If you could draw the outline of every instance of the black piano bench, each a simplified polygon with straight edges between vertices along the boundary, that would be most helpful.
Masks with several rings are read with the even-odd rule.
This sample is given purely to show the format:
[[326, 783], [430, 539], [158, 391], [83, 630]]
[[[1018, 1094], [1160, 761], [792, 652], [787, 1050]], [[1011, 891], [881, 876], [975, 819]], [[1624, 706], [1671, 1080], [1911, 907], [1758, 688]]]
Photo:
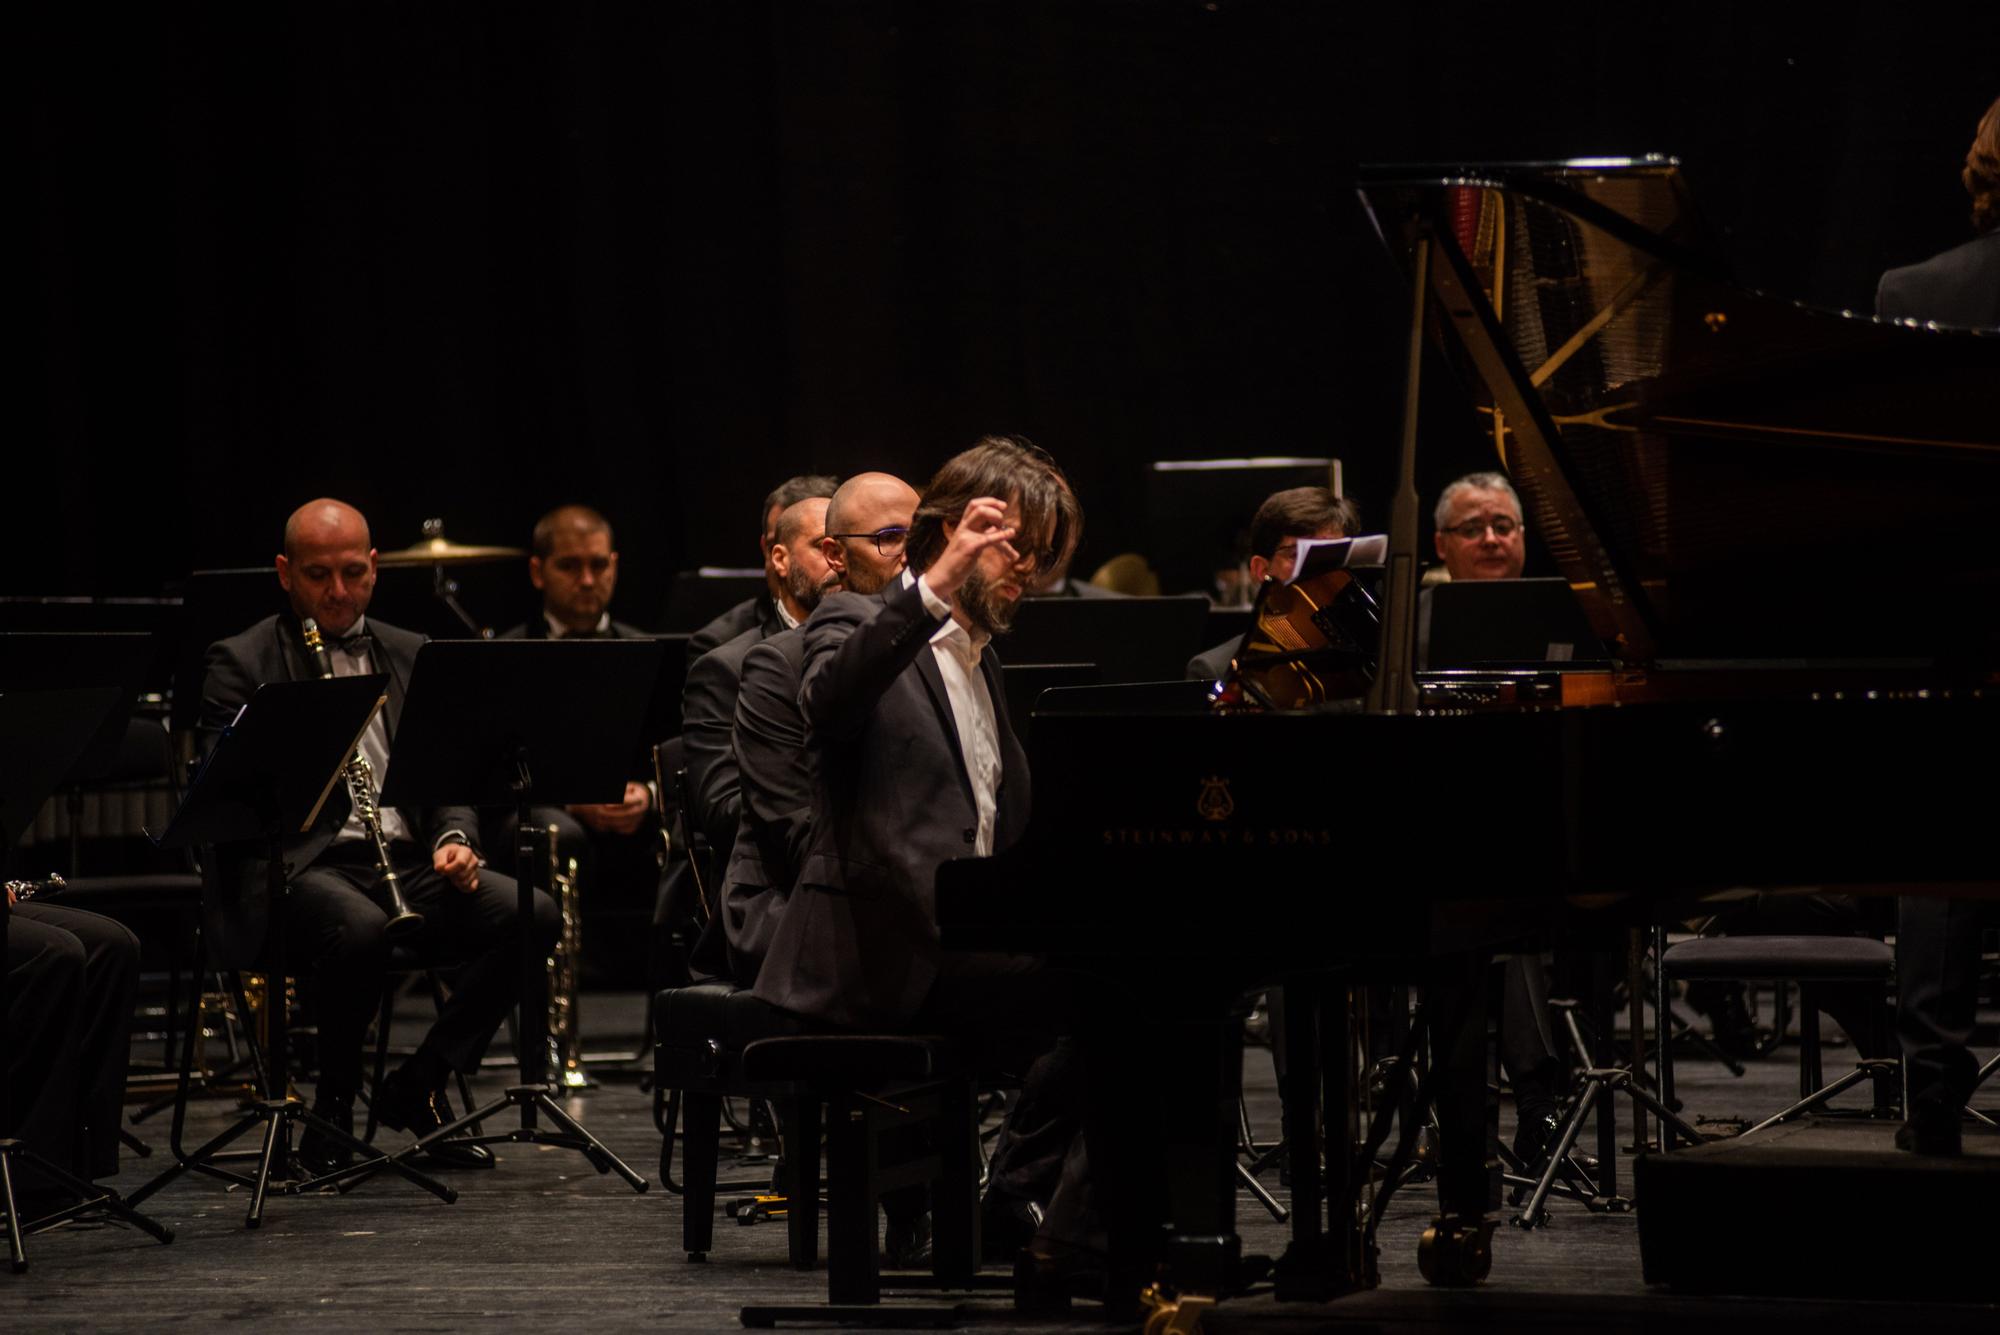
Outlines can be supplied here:
[[740, 1315], [744, 1326], [765, 1327], [781, 1321], [854, 1321], [901, 1325], [919, 1317], [953, 1321], [962, 1309], [882, 1308], [878, 1245], [878, 1206], [885, 1192], [930, 1183], [933, 1227], [933, 1276], [938, 1287], [963, 1288], [973, 1285], [979, 1257], [979, 1153], [975, 1063], [949, 1040], [927, 1036], [842, 1033], [773, 1037], [751, 1042], [742, 1054], [742, 1076], [754, 1086], [809, 1089], [826, 1106], [829, 1305], [822, 1307], [745, 1307]]
[[[1749, 980], [1797, 983], [1800, 989], [1800, 1099], [1742, 1132], [1749, 1136], [1821, 1109], [1828, 1100], [1866, 1079], [1892, 1074], [1898, 1065], [1894, 1058], [1857, 1059], [1854, 1069], [1831, 1083], [1823, 1083], [1817, 989], [1830, 984], [1859, 983], [1888, 988], [1894, 973], [1894, 950], [1881, 941], [1863, 936], [1748, 934], [1699, 938], [1671, 945], [1660, 955], [1662, 976], [1672, 981]], [[1660, 1044], [1661, 1098], [1672, 1104], [1672, 1043]], [[1663, 1148], [1672, 1149], [1671, 1131], [1663, 1132]], [[1884, 1117], [1895, 1110], [1878, 1107], [1873, 1115]]]
[[[807, 1023], [725, 980], [662, 990], [654, 1000], [655, 1098], [665, 1100], [659, 1121], [663, 1136], [660, 1164], [661, 1179], [673, 1190], [672, 1164], [676, 1121], [684, 1128], [683, 1247], [690, 1261], [703, 1261], [712, 1249], [723, 1099], [767, 1099], [778, 1109], [783, 1140], [789, 1259], [794, 1268], [811, 1269], [818, 1260], [818, 1167], [820, 1128], [818, 1093], [806, 1085], [788, 1081], [758, 1082], [744, 1075], [743, 1058], [746, 1048], [757, 1040], [805, 1032]], [[767, 1190], [767, 1183], [731, 1185]]]

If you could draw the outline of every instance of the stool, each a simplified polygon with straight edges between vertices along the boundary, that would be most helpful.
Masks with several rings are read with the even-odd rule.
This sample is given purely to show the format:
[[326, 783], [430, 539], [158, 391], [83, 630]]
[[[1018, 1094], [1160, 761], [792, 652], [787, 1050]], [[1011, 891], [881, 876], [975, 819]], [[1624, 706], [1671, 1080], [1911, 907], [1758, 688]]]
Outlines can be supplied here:
[[[745, 1326], [766, 1326], [780, 1320], [867, 1320], [877, 1312], [881, 1293], [877, 1224], [879, 1201], [889, 1191], [928, 1183], [931, 1187], [934, 1277], [944, 1286], [971, 1286], [978, 1264], [980, 1154], [977, 1140], [976, 1067], [950, 1040], [928, 1035], [817, 1034], [760, 1039], [744, 1048], [741, 1071], [750, 1083], [808, 1088], [827, 1106], [828, 1253], [829, 1304], [823, 1308], [745, 1307], [740, 1316]], [[896, 1318], [913, 1319], [919, 1314], [897, 1308]], [[957, 1309], [940, 1309], [935, 1315], [948, 1318]]]
[[[1800, 989], [1800, 1100], [1744, 1131], [1747, 1136], [1811, 1111], [1862, 1080], [1898, 1067], [1894, 1058], [1859, 1059], [1853, 1071], [1824, 1086], [1816, 989], [1830, 983], [1876, 983], [1886, 988], [1893, 977], [1894, 952], [1888, 945], [1871, 937], [1816, 935], [1748, 935], [1699, 938], [1668, 947], [1661, 955], [1660, 970], [1666, 980], [1703, 981], [1750, 980], [1797, 983]], [[1661, 1043], [1659, 1053], [1662, 1101], [1672, 1104], [1672, 1044]], [[1672, 1149], [1672, 1129], [1663, 1128], [1664, 1147]]]
[[654, 1000], [655, 1065], [654, 1096], [664, 1106], [657, 1118], [663, 1137], [660, 1165], [662, 1179], [671, 1188], [676, 1121], [684, 1130], [683, 1248], [691, 1262], [704, 1260], [712, 1245], [724, 1098], [766, 1099], [781, 1109], [789, 1258], [794, 1268], [811, 1269], [818, 1260], [818, 1233], [820, 1106], [817, 1092], [792, 1080], [751, 1080], [742, 1069], [745, 1049], [757, 1040], [806, 1033], [808, 1022], [758, 999], [753, 993], [724, 980], [661, 990]]

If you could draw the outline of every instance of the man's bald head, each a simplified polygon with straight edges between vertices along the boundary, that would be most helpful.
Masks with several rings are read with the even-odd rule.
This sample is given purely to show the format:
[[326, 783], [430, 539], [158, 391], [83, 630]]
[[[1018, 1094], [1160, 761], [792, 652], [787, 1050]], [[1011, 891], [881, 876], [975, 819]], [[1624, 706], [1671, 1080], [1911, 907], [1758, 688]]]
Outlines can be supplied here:
[[294, 557], [302, 543], [324, 545], [330, 542], [345, 545], [357, 544], [365, 549], [372, 546], [367, 521], [360, 511], [351, 505], [333, 498], [318, 498], [301, 506], [289, 516], [284, 527], [283, 550], [286, 557]]
[[920, 498], [906, 481], [885, 473], [872, 472], [855, 475], [838, 488], [829, 502], [825, 518], [827, 536], [821, 546], [828, 564], [850, 591], [866, 593], [880, 590], [904, 568], [904, 539]]
[[355, 507], [331, 498], [319, 498], [300, 507], [286, 520], [283, 551], [275, 560], [276, 572], [297, 616], [316, 620], [324, 631], [334, 635], [346, 634], [366, 611], [376, 579], [376, 557], [365, 518]]

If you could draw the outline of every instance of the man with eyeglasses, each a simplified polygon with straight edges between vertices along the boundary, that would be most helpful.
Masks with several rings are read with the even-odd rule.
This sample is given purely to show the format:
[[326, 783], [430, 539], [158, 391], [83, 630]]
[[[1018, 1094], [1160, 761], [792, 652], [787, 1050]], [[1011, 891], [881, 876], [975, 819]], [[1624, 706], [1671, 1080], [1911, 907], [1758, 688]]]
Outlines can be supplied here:
[[917, 492], [904, 480], [885, 473], [871, 472], [853, 476], [836, 491], [826, 512], [827, 530], [821, 545], [823, 557], [847, 591], [866, 594], [878, 592], [905, 568], [905, 545], [918, 500]]
[[1479, 472], [1462, 477], [1447, 486], [1440, 495], [1435, 512], [1435, 551], [1453, 580], [1520, 579], [1525, 561], [1524, 527], [1520, 499], [1506, 476], [1497, 472]]
[[[1350, 498], [1336, 496], [1326, 487], [1308, 486], [1276, 491], [1260, 505], [1251, 522], [1248, 567], [1254, 589], [1270, 579], [1281, 583], [1292, 578], [1300, 539], [1336, 539], [1358, 535], [1361, 523], [1358, 508]], [[1190, 659], [1186, 674], [1190, 680], [1215, 681], [1226, 675], [1242, 637], [1236, 635]]]

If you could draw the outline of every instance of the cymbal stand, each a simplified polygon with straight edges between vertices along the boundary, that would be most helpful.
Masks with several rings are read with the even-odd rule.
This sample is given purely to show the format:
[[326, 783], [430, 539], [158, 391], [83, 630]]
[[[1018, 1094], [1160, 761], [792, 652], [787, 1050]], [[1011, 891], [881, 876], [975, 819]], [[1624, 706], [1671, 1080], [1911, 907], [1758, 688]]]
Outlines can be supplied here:
[[[557, 1103], [546, 1070], [545, 1009], [534, 1001], [547, 975], [534, 943], [534, 872], [538, 857], [536, 830], [529, 811], [533, 786], [530, 760], [524, 747], [515, 757], [516, 773], [511, 785], [516, 805], [517, 928], [519, 947], [519, 1015], [516, 1031], [521, 1082], [506, 1089], [500, 1098], [434, 1130], [391, 1158], [390, 1163], [401, 1170], [401, 1162], [510, 1108], [519, 1109], [520, 1126], [507, 1132], [461, 1137], [458, 1144], [537, 1144], [577, 1150], [601, 1174], [617, 1173], [635, 1192], [644, 1193], [649, 1184]], [[556, 1130], [539, 1126], [539, 1115], [546, 1115]]]

